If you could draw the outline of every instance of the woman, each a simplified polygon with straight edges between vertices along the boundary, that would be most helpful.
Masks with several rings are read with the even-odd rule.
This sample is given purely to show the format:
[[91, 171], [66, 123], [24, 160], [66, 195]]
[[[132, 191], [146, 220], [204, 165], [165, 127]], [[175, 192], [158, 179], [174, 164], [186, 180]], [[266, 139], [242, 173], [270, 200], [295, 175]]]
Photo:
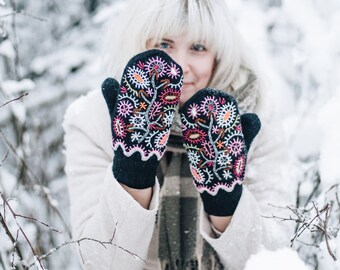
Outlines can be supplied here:
[[[139, 0], [130, 2], [114, 24], [118, 29], [110, 30], [106, 60], [111, 68], [111, 73], [121, 84], [113, 79], [104, 80], [102, 91], [94, 91], [74, 102], [67, 111], [64, 122], [66, 155], [66, 171], [69, 181], [72, 225], [75, 239], [86, 237], [94, 240], [80, 242], [83, 269], [243, 269], [249, 257], [264, 248], [275, 249], [289, 243], [289, 229], [286, 225], [263, 216], [281, 216], [282, 208], [272, 206], [286, 206], [292, 203], [288, 190], [290, 181], [287, 176], [285, 149], [280, 130], [271, 120], [272, 114], [247, 52], [231, 20], [223, 0], [181, 0], [165, 1]], [[103, 247], [98, 241], [107, 242], [113, 237], [113, 241]], [[243, 113], [256, 113], [261, 120], [261, 125], [256, 115]]]

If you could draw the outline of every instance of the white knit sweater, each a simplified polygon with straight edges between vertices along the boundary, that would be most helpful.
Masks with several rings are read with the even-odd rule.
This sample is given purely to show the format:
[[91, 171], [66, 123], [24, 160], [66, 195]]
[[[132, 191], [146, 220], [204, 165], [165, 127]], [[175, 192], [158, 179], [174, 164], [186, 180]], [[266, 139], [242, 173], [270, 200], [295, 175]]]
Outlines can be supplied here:
[[[82, 241], [80, 247], [82, 268], [87, 269], [105, 270], [112, 269], [132, 270], [143, 269], [161, 269], [157, 254], [157, 230], [155, 223], [159, 200], [159, 185], [157, 179], [153, 191], [152, 201], [148, 210], [140, 206], [120, 185], [113, 176], [112, 171], [113, 151], [111, 147], [111, 136], [110, 117], [100, 90], [91, 92], [72, 103], [66, 112], [63, 125], [65, 132], [64, 142], [66, 149], [66, 172], [68, 179], [71, 208], [71, 218], [74, 240], [86, 237], [106, 242], [110, 240], [115, 232], [112, 245], [108, 244], [105, 249], [100, 243], [89, 240]], [[289, 244], [290, 225], [264, 216], [283, 216], [282, 209], [270, 205], [285, 206], [292, 204], [292, 198], [289, 194], [293, 194], [292, 182], [287, 175], [285, 148], [280, 135], [279, 129], [262, 121], [262, 129], [254, 141], [249, 155], [243, 192], [240, 201], [230, 224], [224, 233], [217, 237], [212, 231], [210, 222], [203, 210], [200, 214], [200, 230], [202, 235], [211, 245], [215, 249], [226, 269], [233, 270], [243, 269], [248, 258], [263, 249], [275, 249]], [[140, 259], [134, 257], [132, 253], [144, 259], [147, 263]]]

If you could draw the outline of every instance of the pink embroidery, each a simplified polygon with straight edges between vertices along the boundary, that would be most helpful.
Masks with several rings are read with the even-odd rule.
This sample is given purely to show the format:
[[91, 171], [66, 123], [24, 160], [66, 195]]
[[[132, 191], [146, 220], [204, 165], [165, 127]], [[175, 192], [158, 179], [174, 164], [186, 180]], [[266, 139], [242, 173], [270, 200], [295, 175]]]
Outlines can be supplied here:
[[174, 78], [176, 78], [180, 76], [180, 72], [178, 67], [173, 63], [170, 63], [170, 66], [168, 66], [167, 75], [173, 79]]
[[167, 68], [168, 70], [168, 65], [161, 57], [157, 56], [156, 57], [152, 57], [146, 61], [146, 69], [149, 74], [157, 73], [157, 76], [162, 77], [165, 75]]
[[133, 108], [133, 107], [130, 101], [126, 100], [121, 100], [123, 101], [118, 102], [117, 109], [118, 114], [124, 117], [125, 117], [131, 113]]
[[229, 99], [222, 96], [207, 94], [212, 88], [197, 97], [194, 102], [187, 106], [181, 114], [182, 125], [183, 127], [184, 144], [187, 150], [190, 165], [190, 169], [193, 176], [195, 184], [200, 193], [206, 191], [210, 194], [215, 195], [221, 189], [231, 192], [237, 184], [241, 184], [244, 177], [246, 158], [246, 152], [241, 125], [240, 116], [238, 112], [236, 103], [233, 99]]
[[214, 96], [207, 96], [203, 101], [201, 107], [202, 112], [206, 115], [210, 115], [208, 114], [212, 113], [216, 114], [219, 108], [219, 104], [217, 100]]
[[164, 152], [169, 137], [170, 129], [175, 112], [178, 106], [183, 78], [180, 67], [166, 57], [166, 61], [163, 57], [154, 54], [144, 59], [139, 58], [133, 63], [129, 64], [123, 75], [121, 89], [118, 95], [116, 108], [117, 114], [113, 121], [113, 149], [121, 148], [126, 156], [130, 156], [136, 152], [140, 153], [142, 160], [148, 160], [152, 155], [156, 155], [157, 159], [161, 158]]
[[188, 111], [188, 113], [192, 120], [193, 118], [193, 120], [196, 119], [200, 114], [200, 108], [197, 104], [193, 103], [194, 104], [190, 104]]
[[125, 124], [122, 119], [118, 116], [116, 117], [115, 117], [113, 121], [113, 125], [114, 131], [117, 136], [117, 137], [122, 138], [124, 138], [126, 134], [125, 128]]

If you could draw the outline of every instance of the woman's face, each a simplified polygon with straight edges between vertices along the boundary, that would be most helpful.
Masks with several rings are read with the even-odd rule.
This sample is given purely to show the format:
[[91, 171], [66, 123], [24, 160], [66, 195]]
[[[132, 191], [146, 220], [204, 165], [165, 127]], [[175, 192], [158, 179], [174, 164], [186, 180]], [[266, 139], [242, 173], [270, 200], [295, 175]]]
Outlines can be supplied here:
[[208, 86], [214, 66], [215, 61], [213, 53], [203, 44], [190, 41], [185, 33], [178, 36], [163, 38], [160, 42], [150, 41], [147, 45], [147, 49], [157, 48], [164, 51], [168, 54], [182, 67], [184, 75], [184, 83], [182, 88], [182, 92], [180, 100], [180, 106], [184, 103], [198, 91], [203, 88]]

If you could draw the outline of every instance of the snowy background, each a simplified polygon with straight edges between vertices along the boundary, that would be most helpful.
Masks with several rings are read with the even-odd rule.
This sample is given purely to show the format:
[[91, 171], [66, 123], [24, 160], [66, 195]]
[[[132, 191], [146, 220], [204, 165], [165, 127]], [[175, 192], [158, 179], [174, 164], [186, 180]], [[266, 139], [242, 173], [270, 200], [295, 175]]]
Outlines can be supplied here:
[[[61, 125], [65, 108], [80, 95], [98, 87], [104, 79], [100, 63], [101, 29], [108, 17], [116, 14], [124, 3], [107, 0], [34, 0], [0, 0], [0, 189], [0, 269], [11, 269], [15, 264], [18, 269], [26, 269], [22, 265], [39, 264], [32, 254], [42, 255], [70, 240], [68, 204], [66, 181], [63, 170], [62, 139], [63, 133]], [[337, 238], [340, 223], [340, 200], [338, 195], [340, 179], [340, 94], [340, 0], [234, 0], [227, 3], [243, 35], [255, 53], [261, 69], [265, 72], [267, 86], [279, 101], [277, 107], [282, 119], [294, 164], [298, 190], [298, 200], [292, 210], [291, 220], [283, 221], [296, 223], [297, 234], [292, 236], [294, 249], [284, 249], [274, 253], [266, 250], [251, 258], [247, 265], [246, 270], [287, 269], [312, 269], [327, 270], [340, 269], [340, 264], [334, 258], [340, 259], [340, 234]], [[46, 269], [80, 269], [75, 255], [69, 252], [73, 248], [77, 251], [77, 244], [66, 244], [41, 261]], [[19, 97], [16, 101], [6, 103]]]

